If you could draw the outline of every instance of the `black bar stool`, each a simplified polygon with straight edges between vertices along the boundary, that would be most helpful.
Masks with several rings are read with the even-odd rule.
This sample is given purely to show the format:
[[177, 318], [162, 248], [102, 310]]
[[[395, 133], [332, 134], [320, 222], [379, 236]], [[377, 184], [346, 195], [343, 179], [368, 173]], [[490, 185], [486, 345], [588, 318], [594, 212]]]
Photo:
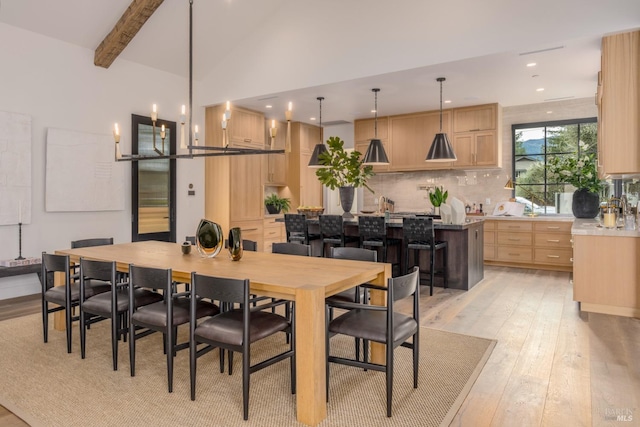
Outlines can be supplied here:
[[320, 215], [319, 218], [320, 233], [322, 241], [322, 245], [321, 256], [324, 257], [325, 245], [328, 244], [332, 246], [336, 245], [341, 247], [345, 247], [347, 243], [359, 242], [359, 238], [356, 236], [346, 236], [344, 232], [343, 219], [341, 215]]
[[[447, 250], [448, 252], [448, 246], [446, 241], [436, 241], [433, 225], [433, 220], [430, 218], [403, 218], [403, 228], [405, 252], [405, 273], [409, 268], [409, 257], [412, 250], [415, 255], [415, 264], [419, 266], [419, 250], [429, 250], [430, 268], [428, 272], [430, 276], [430, 295], [433, 295], [433, 286], [435, 274], [444, 278], [444, 288], [448, 287], [447, 265], [448, 261]], [[440, 270], [436, 270], [435, 265], [436, 251], [443, 250], [443, 265]], [[424, 269], [420, 273], [427, 273]]]
[[306, 216], [303, 214], [284, 214], [285, 223], [286, 239], [289, 243], [298, 242], [309, 246], [309, 241], [319, 239], [321, 235], [315, 234], [309, 234], [308, 229], [308, 225], [306, 221]]
[[383, 216], [359, 216], [358, 221], [359, 229], [360, 247], [373, 249], [382, 248], [382, 262], [387, 262], [388, 247], [394, 245], [398, 246], [398, 250], [396, 260], [392, 265], [397, 265], [399, 274], [401, 274], [401, 270], [400, 265], [401, 261], [401, 240], [396, 238], [387, 237], [387, 224]]

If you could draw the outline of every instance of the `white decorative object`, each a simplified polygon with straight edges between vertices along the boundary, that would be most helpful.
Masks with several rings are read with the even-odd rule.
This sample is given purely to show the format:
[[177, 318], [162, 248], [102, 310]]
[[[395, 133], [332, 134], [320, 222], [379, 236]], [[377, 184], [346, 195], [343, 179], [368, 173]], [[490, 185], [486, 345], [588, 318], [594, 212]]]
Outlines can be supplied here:
[[21, 224], [31, 224], [31, 116], [27, 115], [0, 111], [0, 225]]
[[452, 210], [450, 205], [446, 203], [443, 203], [440, 207], [440, 214], [442, 221], [443, 224], [452, 224]]
[[48, 127], [46, 153], [46, 190], [45, 207], [48, 212], [83, 211], [106, 211], [125, 210], [125, 195], [131, 192], [124, 187], [124, 164], [113, 161], [113, 136], [50, 128]]
[[461, 225], [465, 223], [466, 219], [465, 205], [462, 201], [452, 196], [449, 201], [451, 208], [451, 223], [457, 225]]

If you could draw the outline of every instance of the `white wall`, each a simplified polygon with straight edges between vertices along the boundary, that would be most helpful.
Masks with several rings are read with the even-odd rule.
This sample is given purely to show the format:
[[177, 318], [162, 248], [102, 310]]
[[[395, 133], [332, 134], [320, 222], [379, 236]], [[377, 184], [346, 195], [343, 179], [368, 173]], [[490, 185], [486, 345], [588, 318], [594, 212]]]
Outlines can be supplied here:
[[[83, 238], [113, 236], [116, 243], [129, 242], [131, 238], [131, 204], [129, 191], [125, 197], [125, 210], [108, 212], [45, 212], [45, 144], [47, 127], [53, 127], [91, 133], [111, 134], [114, 122], [118, 122], [121, 128], [121, 148], [123, 153], [130, 153], [131, 114], [149, 115], [152, 103], [157, 103], [160, 118], [179, 122], [180, 105], [188, 103], [188, 83], [185, 79], [119, 59], [107, 70], [93, 65], [93, 51], [81, 48], [0, 23], [0, 110], [31, 115], [32, 122], [32, 222], [22, 227], [22, 254], [26, 257], [39, 257], [41, 252], [69, 247], [70, 241]], [[177, 164], [177, 235], [180, 242], [187, 234], [193, 233], [204, 211], [204, 161], [200, 160], [179, 160]], [[40, 292], [36, 274], [32, 276], [0, 279], [0, 298], [4, 298]], [[0, 259], [12, 259], [18, 256], [18, 228], [15, 224], [0, 227]], [[198, 107], [198, 84], [194, 81], [194, 122], [204, 129], [204, 110]], [[125, 188], [131, 188], [130, 163], [125, 163]], [[195, 196], [187, 196], [188, 183], [194, 183]], [[69, 197], [73, 197], [73, 188], [69, 188]]]

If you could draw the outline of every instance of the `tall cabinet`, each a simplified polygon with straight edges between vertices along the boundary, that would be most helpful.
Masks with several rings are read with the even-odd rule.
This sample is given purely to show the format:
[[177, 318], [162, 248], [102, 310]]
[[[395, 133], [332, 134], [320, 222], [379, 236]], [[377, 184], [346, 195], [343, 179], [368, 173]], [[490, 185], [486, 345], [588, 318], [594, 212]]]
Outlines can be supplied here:
[[315, 174], [316, 169], [307, 167], [309, 162], [315, 145], [321, 141], [321, 131], [319, 127], [299, 122], [295, 122], [291, 124], [291, 152], [287, 157], [287, 188], [283, 191], [283, 195], [291, 199], [291, 206], [293, 211], [299, 206], [306, 206], [319, 207], [323, 206], [323, 202], [322, 185]]
[[[205, 157], [205, 217], [220, 224], [226, 234], [231, 227], [241, 227], [243, 238], [257, 241], [260, 249], [263, 245], [263, 218], [264, 214], [263, 173], [263, 156], [255, 155]], [[227, 132], [230, 146], [244, 148], [263, 148], [265, 140], [264, 114], [235, 107]], [[225, 106], [207, 107], [205, 115], [206, 146], [223, 146], [223, 135], [221, 120]]]
[[602, 42], [601, 71], [598, 79], [599, 83], [597, 97], [599, 116], [598, 155], [598, 167], [601, 177], [610, 177], [614, 178], [640, 174], [640, 30], [603, 37]]

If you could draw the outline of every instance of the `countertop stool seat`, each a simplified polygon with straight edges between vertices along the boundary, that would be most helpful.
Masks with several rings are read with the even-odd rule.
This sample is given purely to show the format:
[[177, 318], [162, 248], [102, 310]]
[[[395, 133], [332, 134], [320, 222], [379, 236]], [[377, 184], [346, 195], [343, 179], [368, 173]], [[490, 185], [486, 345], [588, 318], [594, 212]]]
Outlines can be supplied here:
[[[443, 277], [444, 287], [448, 287], [447, 265], [448, 263], [448, 246], [446, 241], [436, 241], [432, 218], [403, 218], [403, 226], [405, 257], [405, 272], [409, 272], [409, 259], [412, 251], [415, 255], [414, 260], [415, 265], [419, 266], [419, 251], [424, 250], [429, 251], [429, 270], [420, 270], [420, 273], [428, 273], [429, 277], [430, 295], [433, 295], [433, 287], [435, 276]], [[436, 252], [442, 249], [442, 265], [440, 269], [436, 269]]]
[[360, 239], [356, 236], [349, 236], [345, 235], [342, 215], [319, 215], [319, 222], [320, 232], [322, 243], [321, 256], [325, 257], [325, 247], [328, 243], [331, 246], [335, 246], [346, 247], [348, 243], [357, 243]]
[[302, 214], [285, 214], [284, 217], [285, 221], [286, 241], [290, 243], [300, 243], [308, 245], [311, 240], [316, 240], [320, 238], [320, 234], [309, 234], [308, 229], [308, 225], [306, 221], [306, 215]]
[[401, 247], [402, 239], [387, 237], [387, 225], [383, 216], [359, 216], [358, 221], [359, 236], [361, 248], [376, 250], [381, 247], [382, 253], [381, 262], [388, 262], [388, 250], [389, 246], [397, 246], [397, 251], [396, 260], [391, 266], [397, 266], [398, 270], [398, 275], [401, 274]]

